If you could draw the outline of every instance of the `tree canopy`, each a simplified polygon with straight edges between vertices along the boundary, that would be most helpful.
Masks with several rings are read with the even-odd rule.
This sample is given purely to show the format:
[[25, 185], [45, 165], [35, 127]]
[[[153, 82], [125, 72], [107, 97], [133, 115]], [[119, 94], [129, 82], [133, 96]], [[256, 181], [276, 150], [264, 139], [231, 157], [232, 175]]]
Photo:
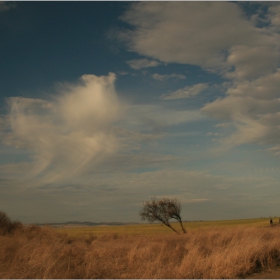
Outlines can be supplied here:
[[140, 210], [139, 215], [140, 215], [142, 220], [146, 220], [150, 222], [159, 221], [174, 231], [174, 232], [178, 233], [178, 231], [172, 227], [169, 221], [172, 218], [177, 220], [180, 224], [183, 232], [186, 233], [186, 231], [183, 225], [181, 217], [181, 205], [178, 199], [174, 198], [175, 199], [166, 198], [164, 197], [160, 199], [156, 199], [155, 197], [152, 197], [149, 201], [143, 202], [143, 208]]

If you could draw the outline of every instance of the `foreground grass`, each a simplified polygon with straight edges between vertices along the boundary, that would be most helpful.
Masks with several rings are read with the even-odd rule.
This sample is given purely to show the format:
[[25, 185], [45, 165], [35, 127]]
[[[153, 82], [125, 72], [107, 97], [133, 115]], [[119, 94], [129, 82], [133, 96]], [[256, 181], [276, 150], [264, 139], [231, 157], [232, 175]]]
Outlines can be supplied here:
[[236, 227], [223, 227], [212, 229], [189, 230], [187, 234], [127, 235], [110, 234], [99, 236], [83, 236], [71, 237], [66, 234], [62, 234], [51, 228], [25, 227], [17, 229], [10, 233], [0, 235], [0, 278], [78, 278], [155, 278], [242, 278], [249, 274], [261, 269], [272, 268], [280, 264], [280, 226], [268, 227], [251, 227], [240, 226]]

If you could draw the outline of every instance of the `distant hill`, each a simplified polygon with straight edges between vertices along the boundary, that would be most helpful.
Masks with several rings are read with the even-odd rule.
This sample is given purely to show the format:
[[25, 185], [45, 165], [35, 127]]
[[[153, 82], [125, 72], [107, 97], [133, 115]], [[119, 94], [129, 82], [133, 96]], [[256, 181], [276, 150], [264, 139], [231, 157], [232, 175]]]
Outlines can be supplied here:
[[132, 224], [138, 224], [140, 223], [132, 222], [127, 223], [119, 222], [99, 222], [101, 223], [92, 222], [84, 221], [86, 222], [71, 221], [67, 221], [69, 222], [59, 223], [35, 223], [35, 225], [40, 226], [51, 226], [56, 227], [79, 226], [118, 226]]

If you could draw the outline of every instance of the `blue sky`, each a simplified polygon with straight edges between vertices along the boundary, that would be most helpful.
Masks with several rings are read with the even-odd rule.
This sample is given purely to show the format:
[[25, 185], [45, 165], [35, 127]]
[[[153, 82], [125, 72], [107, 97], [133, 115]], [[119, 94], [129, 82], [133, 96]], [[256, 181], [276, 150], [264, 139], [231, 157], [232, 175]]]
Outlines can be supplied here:
[[13, 218], [27, 223], [38, 222], [62, 222], [70, 220], [104, 222], [140, 222], [139, 211], [143, 202], [154, 196], [176, 197], [182, 202], [182, 220], [208, 220], [279, 216], [280, 174], [279, 170], [280, 142], [280, 5], [276, 2], [0, 2], [0, 199], [1, 209]]

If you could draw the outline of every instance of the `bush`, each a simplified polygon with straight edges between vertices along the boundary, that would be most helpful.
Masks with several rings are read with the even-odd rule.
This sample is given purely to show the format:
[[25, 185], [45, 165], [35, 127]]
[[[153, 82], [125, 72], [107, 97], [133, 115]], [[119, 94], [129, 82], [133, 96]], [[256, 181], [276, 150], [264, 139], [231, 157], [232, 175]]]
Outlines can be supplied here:
[[18, 221], [11, 221], [7, 214], [1, 211], [0, 212], [0, 235], [3, 235], [11, 233], [18, 229], [21, 229], [22, 227], [22, 223]]

